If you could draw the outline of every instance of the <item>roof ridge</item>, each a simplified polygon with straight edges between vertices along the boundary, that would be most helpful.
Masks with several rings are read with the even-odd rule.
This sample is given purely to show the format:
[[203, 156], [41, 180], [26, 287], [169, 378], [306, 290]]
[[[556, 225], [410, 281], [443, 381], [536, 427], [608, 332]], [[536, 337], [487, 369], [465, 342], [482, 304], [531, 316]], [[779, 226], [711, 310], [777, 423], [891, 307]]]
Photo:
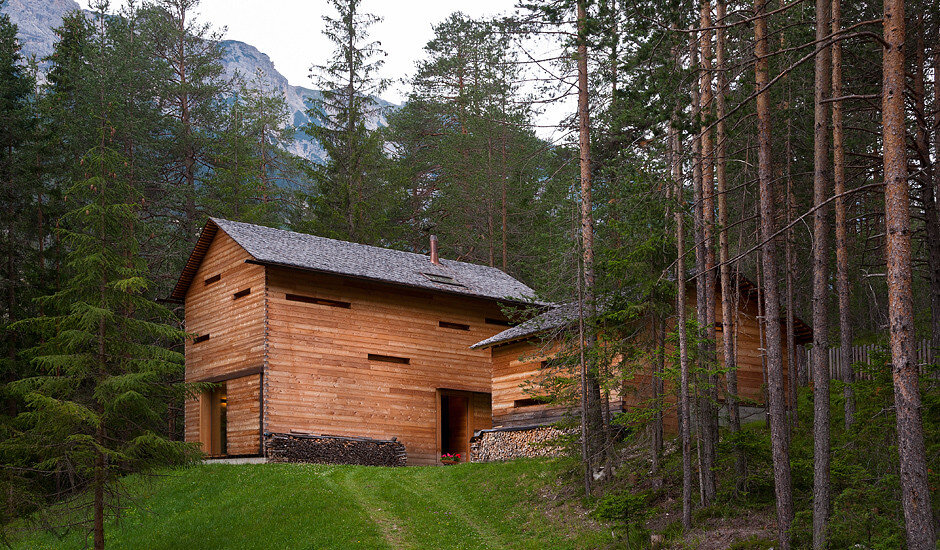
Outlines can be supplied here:
[[[429, 255], [392, 248], [373, 245], [338, 239], [307, 233], [246, 222], [236, 221], [218, 217], [209, 217], [218, 226], [220, 222], [254, 227], [270, 231], [274, 231], [325, 240], [346, 245], [353, 245], [377, 250], [388, 251], [404, 254], [426, 259], [430, 256]], [[500, 268], [495, 266], [489, 266], [476, 263], [444, 258], [440, 258], [441, 261], [480, 268], [496, 270], [504, 274], [511, 276]], [[436, 265], [429, 262], [429, 265], [433, 267], [441, 267], [441, 265]]]

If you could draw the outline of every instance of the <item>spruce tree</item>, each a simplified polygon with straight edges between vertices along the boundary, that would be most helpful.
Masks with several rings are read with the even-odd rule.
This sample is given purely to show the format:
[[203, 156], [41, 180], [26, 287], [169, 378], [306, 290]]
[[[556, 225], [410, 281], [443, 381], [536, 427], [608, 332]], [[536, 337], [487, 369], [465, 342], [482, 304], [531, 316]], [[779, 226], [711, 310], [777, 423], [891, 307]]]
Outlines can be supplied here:
[[286, 190], [300, 179], [299, 159], [290, 154], [286, 149], [293, 136], [293, 128], [284, 124], [289, 114], [283, 92], [265, 89], [265, 75], [260, 70], [249, 83], [239, 77], [238, 88], [232, 96], [213, 161], [215, 168], [208, 183], [204, 199], [206, 209], [214, 215], [262, 225], [277, 226], [285, 224], [290, 198]]
[[[148, 278], [136, 238], [140, 197], [126, 181], [125, 160], [109, 143], [107, 126], [100, 130], [101, 145], [91, 150], [83, 159], [87, 177], [69, 188], [69, 201], [73, 208], [61, 221], [60, 235], [68, 249], [67, 277], [59, 291], [41, 300], [48, 314], [16, 323], [15, 328], [38, 332], [43, 342], [25, 352], [40, 372], [11, 384], [11, 389], [22, 398], [28, 407], [17, 419], [17, 433], [3, 445], [10, 448], [29, 449], [31, 463], [18, 466], [72, 481], [65, 491], [81, 505], [91, 506], [91, 520], [95, 549], [104, 547], [103, 525], [106, 511], [116, 505], [115, 479], [120, 475], [180, 461], [185, 457], [187, 445], [169, 441], [164, 434], [165, 402], [178, 390], [164, 380], [181, 375], [182, 355], [165, 347], [182, 339], [183, 333], [173, 326], [170, 311], [146, 297], [152, 283]], [[81, 495], [87, 489], [93, 494], [90, 502]]]
[[387, 166], [382, 135], [374, 125], [384, 110], [375, 98], [387, 88], [388, 81], [376, 75], [384, 63], [379, 42], [369, 41], [369, 28], [382, 19], [374, 15], [360, 12], [360, 0], [332, 0], [331, 4], [337, 13], [336, 17], [324, 15], [324, 35], [336, 46], [333, 55], [325, 64], [312, 66], [312, 74], [320, 90], [320, 97], [311, 101], [308, 113], [312, 121], [303, 129], [319, 142], [328, 156], [323, 164], [312, 168], [316, 186], [313, 196], [304, 197], [308, 209], [298, 219], [297, 228], [326, 236], [370, 244], [387, 243], [393, 230], [390, 220], [395, 204], [402, 198], [388, 183]]

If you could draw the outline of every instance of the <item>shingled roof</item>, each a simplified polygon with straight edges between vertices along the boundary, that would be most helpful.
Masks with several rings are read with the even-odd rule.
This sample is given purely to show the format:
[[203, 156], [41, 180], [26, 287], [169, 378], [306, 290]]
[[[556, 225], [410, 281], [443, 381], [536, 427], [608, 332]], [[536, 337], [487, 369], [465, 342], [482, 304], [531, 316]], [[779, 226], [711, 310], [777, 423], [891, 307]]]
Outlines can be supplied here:
[[[505, 330], [491, 337], [470, 346], [474, 349], [490, 347], [533, 337], [539, 334], [568, 327], [575, 324], [579, 314], [577, 302], [570, 302], [554, 306], [548, 310], [518, 325]], [[812, 342], [812, 329], [799, 318], [794, 316], [794, 331], [796, 342], [802, 344]], [[747, 278], [739, 275], [738, 282], [743, 293], [757, 297], [757, 286]], [[783, 313], [780, 318], [782, 323], [785, 322], [786, 317]]]
[[472, 349], [491, 347], [500, 344], [528, 338], [537, 334], [566, 327], [577, 321], [579, 312], [576, 301], [556, 306], [516, 326], [507, 329], [491, 337], [472, 345]]
[[210, 218], [205, 227], [169, 299], [181, 303], [216, 232], [220, 230], [228, 235], [259, 263], [340, 275], [456, 294], [523, 303], [534, 301], [535, 291], [497, 268], [444, 259], [437, 266], [425, 255], [354, 243], [217, 218]]

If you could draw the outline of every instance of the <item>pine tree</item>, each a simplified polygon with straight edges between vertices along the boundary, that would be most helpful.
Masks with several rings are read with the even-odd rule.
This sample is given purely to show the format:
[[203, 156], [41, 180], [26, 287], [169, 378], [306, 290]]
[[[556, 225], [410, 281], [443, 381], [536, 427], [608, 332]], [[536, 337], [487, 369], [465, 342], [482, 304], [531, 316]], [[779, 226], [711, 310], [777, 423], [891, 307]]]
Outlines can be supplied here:
[[[20, 343], [16, 335], [1, 328], [5, 325], [21, 318], [30, 310], [30, 291], [24, 275], [38, 259], [33, 252], [36, 235], [35, 216], [38, 187], [36, 175], [28, 169], [35, 164], [29, 161], [30, 146], [36, 135], [38, 113], [34, 104], [35, 80], [25, 65], [17, 38], [17, 26], [13, 24], [7, 14], [0, 13], [0, 200], [5, 211], [0, 228], [0, 321], [0, 336], [4, 342], [0, 354], [0, 371], [5, 382], [15, 376], [16, 355]], [[0, 11], [5, 3], [0, 0]]]
[[163, 259], [156, 258], [150, 264], [158, 281], [174, 281], [201, 229], [206, 214], [203, 193], [207, 188], [206, 183], [215, 168], [213, 152], [222, 148], [220, 141], [231, 84], [223, 75], [222, 59], [224, 52], [220, 33], [213, 31], [211, 25], [198, 20], [194, 14], [200, 0], [147, 0], [141, 7], [140, 34], [151, 58], [162, 66], [162, 74], [153, 93], [164, 117], [158, 177], [146, 195], [149, 218], [154, 221], [152, 247], [164, 251]]
[[302, 228], [318, 234], [350, 241], [376, 244], [388, 241], [391, 232], [390, 213], [400, 196], [388, 185], [387, 166], [382, 136], [373, 123], [384, 111], [375, 97], [387, 88], [387, 80], [376, 75], [384, 63], [380, 44], [368, 40], [370, 27], [382, 19], [371, 14], [361, 13], [359, 0], [330, 0], [338, 16], [324, 16], [324, 34], [335, 46], [333, 56], [326, 64], [313, 66], [312, 71], [320, 91], [320, 97], [312, 101], [308, 114], [312, 121], [304, 130], [319, 142], [328, 156], [323, 165], [313, 167], [317, 186], [314, 196], [308, 198], [310, 211], [304, 216]]
[[299, 171], [297, 159], [285, 150], [293, 135], [293, 128], [283, 124], [289, 115], [283, 92], [264, 89], [264, 74], [260, 70], [249, 83], [241, 80], [228, 108], [218, 147], [213, 156], [214, 170], [203, 199], [207, 209], [215, 215], [268, 226], [285, 225], [288, 208], [286, 204], [289, 198], [286, 191], [290, 184], [297, 180]]

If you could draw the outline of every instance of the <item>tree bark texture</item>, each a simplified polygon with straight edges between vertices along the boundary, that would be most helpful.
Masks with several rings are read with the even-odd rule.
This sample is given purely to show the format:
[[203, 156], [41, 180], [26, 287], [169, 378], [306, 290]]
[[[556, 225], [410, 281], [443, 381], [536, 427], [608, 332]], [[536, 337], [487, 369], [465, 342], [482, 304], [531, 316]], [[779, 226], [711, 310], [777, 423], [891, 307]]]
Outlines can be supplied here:
[[[594, 274], [593, 225], [590, 141], [590, 126], [588, 85], [586, 0], [579, 0], [577, 4], [578, 32], [578, 57], [577, 61], [579, 89], [578, 97], [579, 145], [580, 154], [581, 228], [584, 289], [587, 314], [588, 319], [593, 319], [596, 306], [594, 292], [595, 278]], [[587, 369], [587, 394], [586, 398], [588, 413], [589, 435], [592, 456], [602, 452], [604, 437], [603, 417], [600, 409], [601, 405], [600, 384], [594, 367]], [[588, 360], [591, 361], [594, 339], [593, 332], [588, 326], [585, 343], [588, 348]]]
[[935, 548], [936, 537], [932, 514], [926, 464], [918, 370], [914, 354], [914, 342], [910, 212], [905, 131], [904, 93], [905, 85], [904, 51], [905, 27], [904, 0], [884, 0], [884, 36], [882, 105], [885, 190], [886, 256], [886, 277], [888, 294], [890, 337], [902, 498], [908, 548], [912, 550], [926, 550]]
[[670, 125], [671, 150], [673, 154], [672, 172], [675, 188], [676, 205], [675, 216], [677, 251], [676, 273], [677, 289], [677, 321], [680, 367], [680, 429], [681, 433], [683, 486], [682, 497], [682, 521], [684, 529], [691, 529], [692, 470], [691, 461], [691, 409], [690, 396], [688, 342], [686, 327], [687, 299], [686, 295], [684, 229], [684, 207], [681, 163], [679, 159], [680, 141], [675, 123]]
[[[844, 383], [844, 396], [845, 426], [847, 430], [853, 425], [855, 408], [853, 387], [854, 375], [852, 368], [852, 351], [853, 333], [851, 321], [851, 311], [847, 233], [847, 198], [841, 195], [845, 192], [845, 166], [843, 101], [834, 101], [832, 105], [833, 174], [834, 192], [837, 197], [835, 204], [835, 232], [837, 284], [840, 336], [840, 360], [842, 367], [842, 379]], [[832, 97], [842, 97], [842, 41], [836, 41], [832, 47]], [[832, 0], [832, 33], [836, 35], [841, 29], [841, 0]]]
[[[720, 282], [722, 317], [722, 349], [726, 383], [726, 399], [730, 429], [733, 434], [740, 430], [740, 411], [738, 401], [737, 371], [734, 335], [734, 311], [736, 304], [731, 272], [728, 228], [729, 220], [727, 198], [727, 131], [725, 122], [727, 77], [725, 32], [722, 26], [726, 16], [726, 0], [716, 0], [717, 31], [716, 38], [717, 90], [715, 95], [716, 101], [716, 149], [715, 160], [718, 209]], [[740, 449], [736, 451], [735, 471], [741, 487], [746, 475], [746, 465], [744, 453]]]
[[[828, 140], [829, 108], [825, 100], [829, 99], [832, 74], [830, 47], [819, 48], [815, 58], [814, 110], [814, 169], [813, 204], [816, 209], [813, 216], [813, 294], [812, 303], [813, 335], [814, 473], [813, 504], [813, 545], [816, 550], [825, 549], [827, 542], [827, 528], [830, 504], [830, 423], [828, 349], [828, 299], [829, 293], [828, 266], [829, 249], [828, 240], [828, 209], [824, 204], [829, 192], [829, 153]], [[816, 0], [816, 43], [826, 40], [831, 29], [831, 6], [829, 0]]]
[[702, 0], [700, 7], [700, 25], [702, 30], [699, 36], [700, 54], [700, 102], [702, 178], [702, 246], [704, 254], [704, 307], [705, 305], [702, 347], [702, 360], [709, 374], [703, 376], [704, 383], [703, 394], [703, 490], [706, 505], [711, 504], [716, 496], [716, 480], [714, 472], [718, 434], [717, 406], [718, 400], [718, 375], [713, 374], [716, 364], [716, 333], [715, 329], [716, 307], [716, 281], [714, 235], [715, 217], [714, 144], [710, 127], [710, 118], [714, 96], [713, 92], [712, 33], [711, 0]]
[[[775, 233], [774, 202], [772, 183], [771, 117], [769, 92], [765, 91], [757, 94], [756, 105], [758, 132], [758, 173], [760, 196], [761, 237], [764, 242], [762, 249], [764, 285], [765, 317], [770, 321], [765, 323], [766, 335], [767, 381], [772, 454], [776, 503], [778, 541], [782, 549], [790, 549], [790, 538], [789, 531], [793, 516], [793, 508], [783, 376], [783, 362], [781, 344], [779, 294], [776, 273], [776, 250], [775, 241], [769, 237]], [[755, 53], [757, 57], [755, 67], [756, 89], [764, 89], [768, 82], [768, 54], [766, 0], [755, 0]]]

